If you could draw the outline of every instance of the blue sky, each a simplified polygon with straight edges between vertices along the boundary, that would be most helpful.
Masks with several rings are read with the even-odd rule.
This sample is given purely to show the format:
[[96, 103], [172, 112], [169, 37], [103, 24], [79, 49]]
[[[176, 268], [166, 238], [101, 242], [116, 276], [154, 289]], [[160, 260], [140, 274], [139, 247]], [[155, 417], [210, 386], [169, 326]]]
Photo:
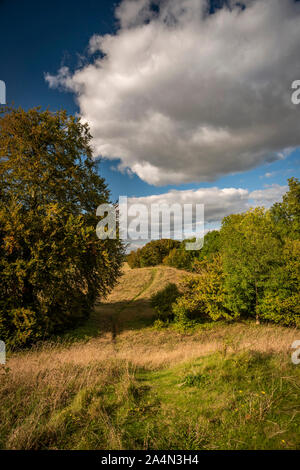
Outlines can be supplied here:
[[[72, 77], [76, 70], [84, 68], [88, 63], [93, 63], [94, 58], [87, 53], [89, 42], [93, 35], [102, 36], [107, 34], [114, 35], [119, 29], [114, 15], [115, 3], [108, 0], [87, 0], [80, 2], [65, 0], [46, 2], [31, 0], [25, 2], [21, 0], [0, 0], [0, 19], [1, 23], [0, 34], [0, 79], [5, 81], [7, 89], [7, 102], [27, 108], [39, 105], [44, 108], [48, 107], [53, 111], [64, 108], [70, 113], [80, 112], [80, 107], [76, 100], [76, 94], [70, 90], [62, 90], [62, 87], [50, 87], [45, 78], [46, 73], [55, 76], [61, 67], [68, 67]], [[216, 175], [214, 179], [199, 181], [198, 176], [192, 182], [190, 176], [184, 177], [182, 181], [172, 181], [168, 184], [151, 184], [133, 172], [121, 171], [115, 169], [122, 158], [118, 160], [102, 160], [101, 173], [105, 178], [111, 191], [112, 199], [117, 199], [120, 194], [137, 197], [162, 194], [174, 189], [179, 190], [190, 190], [213, 187], [224, 188], [245, 188], [250, 192], [276, 185], [286, 185], [287, 178], [294, 176], [299, 177], [300, 151], [296, 149], [286, 157], [266, 164], [262, 159], [251, 169], [241, 169], [238, 164], [236, 172], [231, 166], [229, 171], [221, 176]], [[300, 106], [294, 119], [299, 119]], [[296, 137], [292, 137], [291, 145], [294, 145]], [[123, 21], [126, 16], [123, 11]], [[163, 168], [159, 171], [164, 172]]]

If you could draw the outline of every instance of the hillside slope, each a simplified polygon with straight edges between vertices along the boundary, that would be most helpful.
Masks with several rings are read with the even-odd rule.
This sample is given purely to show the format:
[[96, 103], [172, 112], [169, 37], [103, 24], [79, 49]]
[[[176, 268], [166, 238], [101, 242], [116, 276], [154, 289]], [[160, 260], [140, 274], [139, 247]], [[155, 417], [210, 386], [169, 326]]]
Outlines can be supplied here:
[[0, 390], [1, 448], [16, 449], [148, 449], [195, 449], [300, 448], [299, 431], [299, 404], [300, 368], [291, 363], [291, 343], [300, 336], [298, 330], [269, 325], [258, 325], [247, 323], [205, 325], [190, 334], [183, 334], [171, 328], [156, 331], [152, 326], [153, 312], [149, 300], [151, 295], [169, 282], [179, 282], [186, 272], [162, 266], [130, 270], [126, 265], [120, 283], [104, 302], [98, 303], [90, 320], [58, 342], [48, 342], [29, 351], [12, 354], [8, 359], [7, 368], [2, 370]]

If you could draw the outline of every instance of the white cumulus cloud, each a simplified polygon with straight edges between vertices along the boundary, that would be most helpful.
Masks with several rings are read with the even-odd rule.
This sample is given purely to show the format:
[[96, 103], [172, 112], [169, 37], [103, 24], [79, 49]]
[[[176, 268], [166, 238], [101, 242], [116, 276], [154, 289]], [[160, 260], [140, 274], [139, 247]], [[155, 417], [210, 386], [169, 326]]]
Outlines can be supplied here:
[[[128, 198], [128, 208], [133, 208], [136, 204], [147, 210], [139, 212], [141, 207], [133, 217], [128, 217], [129, 226], [134, 217], [138, 217], [141, 222], [146, 224], [146, 228], [141, 227], [140, 234], [141, 241], [131, 241], [132, 234], [130, 228], [128, 232], [130, 242], [128, 250], [136, 249], [151, 240], [151, 230], [154, 226], [160, 234], [163, 229], [168, 229], [168, 219], [163, 224], [161, 220], [153, 224], [151, 217], [151, 206], [158, 205], [161, 209], [164, 204], [170, 208], [175, 204], [179, 204], [182, 209], [181, 215], [184, 211], [184, 204], [192, 204], [195, 212], [196, 204], [204, 204], [204, 229], [205, 233], [210, 230], [219, 229], [223, 218], [224, 217], [231, 214], [244, 212], [251, 207], [263, 206], [267, 209], [276, 202], [280, 202], [283, 196], [288, 190], [288, 186], [281, 186], [277, 184], [267, 185], [263, 189], [251, 191], [241, 188], [220, 188], [216, 187], [193, 189], [195, 190], [171, 190], [164, 194]], [[184, 226], [185, 237], [194, 235], [198, 233], [199, 227]], [[178, 214], [170, 212], [173, 223], [178, 219]], [[198, 223], [202, 222], [194, 219], [193, 221]]]
[[281, 186], [277, 184], [272, 185], [268, 185], [263, 189], [251, 191], [241, 188], [223, 188], [213, 187], [196, 189], [182, 190], [171, 190], [164, 194], [128, 198], [128, 204], [145, 204], [148, 208], [152, 204], [168, 204], [169, 206], [176, 203], [182, 204], [204, 204], [205, 212], [205, 223], [220, 223], [223, 217], [234, 213], [238, 213], [246, 211], [251, 207], [262, 206], [268, 208], [276, 202], [281, 201], [283, 194], [288, 191], [288, 186]]
[[72, 73], [64, 66], [56, 76], [46, 75], [46, 79], [51, 87], [61, 86], [75, 93], [82, 118], [89, 122], [94, 140], [95, 154], [106, 158], [121, 160], [120, 169], [128, 168], [146, 182], [156, 185], [173, 184], [196, 181], [212, 181], [221, 175], [247, 170], [267, 161], [283, 158], [294, 148], [300, 145], [300, 129], [299, 108], [291, 103], [291, 83], [300, 76], [299, 46], [300, 42], [300, 3], [293, 0], [244, 0], [245, 10], [232, 1], [231, 8], [224, 8], [211, 15], [207, 14], [207, 0], [124, 0], [116, 10], [119, 28], [115, 34], [95, 35], [90, 39], [90, 53], [98, 52], [98, 56], [90, 56], [90, 63]]

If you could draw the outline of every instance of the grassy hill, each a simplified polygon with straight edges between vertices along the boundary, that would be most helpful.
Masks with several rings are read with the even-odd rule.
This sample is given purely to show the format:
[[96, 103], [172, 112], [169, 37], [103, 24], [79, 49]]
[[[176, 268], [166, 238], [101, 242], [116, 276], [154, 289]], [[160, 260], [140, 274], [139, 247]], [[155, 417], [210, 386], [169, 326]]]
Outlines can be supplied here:
[[251, 323], [205, 324], [186, 335], [173, 328], [157, 330], [152, 327], [154, 313], [149, 302], [151, 295], [161, 289], [169, 282], [179, 282], [186, 272], [162, 266], [131, 270], [126, 264], [119, 284], [105, 301], [96, 305], [93, 315], [86, 324], [54, 342], [47, 342], [30, 350], [9, 355], [7, 365], [1, 369], [0, 396], [0, 448], [9, 449], [300, 449], [300, 409], [299, 402], [300, 366], [292, 365], [290, 348], [293, 341], [299, 338], [299, 330]]

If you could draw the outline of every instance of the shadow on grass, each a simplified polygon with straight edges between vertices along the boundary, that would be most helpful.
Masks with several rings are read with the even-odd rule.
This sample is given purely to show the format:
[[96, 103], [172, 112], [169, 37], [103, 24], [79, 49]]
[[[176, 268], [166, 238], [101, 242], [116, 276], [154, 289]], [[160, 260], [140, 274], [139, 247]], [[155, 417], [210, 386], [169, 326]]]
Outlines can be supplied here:
[[155, 317], [155, 313], [148, 300], [138, 299], [131, 301], [124, 301], [105, 303], [97, 303], [90, 317], [87, 321], [64, 334], [62, 338], [69, 341], [88, 340], [92, 338], [102, 336], [110, 332], [112, 341], [116, 341], [117, 336], [122, 332], [128, 330], [140, 330], [153, 324]]

